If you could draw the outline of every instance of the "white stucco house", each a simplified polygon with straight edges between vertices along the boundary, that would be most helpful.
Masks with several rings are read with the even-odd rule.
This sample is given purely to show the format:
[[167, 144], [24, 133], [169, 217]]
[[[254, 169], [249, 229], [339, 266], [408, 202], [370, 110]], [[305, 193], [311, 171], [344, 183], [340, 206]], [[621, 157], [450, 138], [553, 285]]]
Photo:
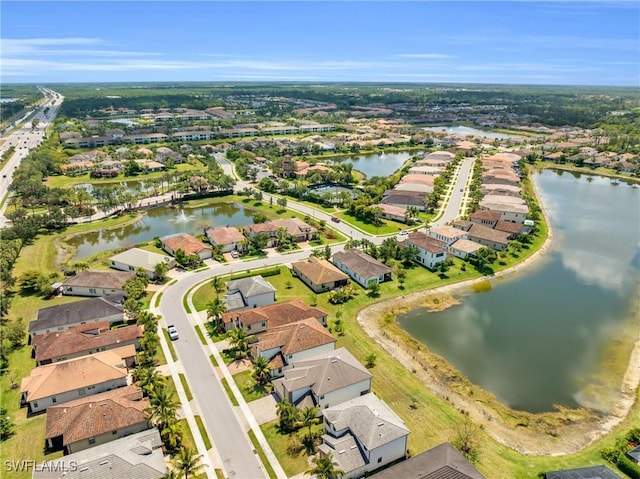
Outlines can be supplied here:
[[123, 271], [130, 271], [134, 272], [140, 269], [144, 270], [149, 278], [154, 278], [156, 264], [161, 263], [165, 263], [169, 269], [175, 267], [175, 259], [168, 256], [136, 248], [132, 248], [109, 258], [111, 268]]
[[404, 423], [385, 402], [377, 398], [372, 392], [322, 411], [324, 430], [322, 437], [322, 443], [319, 447], [321, 454], [330, 455], [344, 473], [343, 479], [356, 479], [395, 461], [406, 457], [408, 436], [410, 432]]

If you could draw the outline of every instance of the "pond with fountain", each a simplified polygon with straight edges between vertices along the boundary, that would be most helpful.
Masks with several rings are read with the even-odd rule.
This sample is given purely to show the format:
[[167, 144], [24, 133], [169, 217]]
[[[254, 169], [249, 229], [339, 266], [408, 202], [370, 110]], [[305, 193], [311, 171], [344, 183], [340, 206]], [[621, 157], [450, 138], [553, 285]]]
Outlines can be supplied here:
[[131, 224], [115, 228], [89, 232], [73, 236], [65, 242], [77, 249], [74, 259], [82, 259], [106, 250], [133, 246], [139, 243], [150, 241], [154, 238], [176, 233], [202, 234], [205, 227], [210, 226], [239, 226], [252, 223], [252, 211], [237, 203], [217, 203], [202, 207], [178, 209], [169, 207], [161, 207], [147, 210], [141, 219]]

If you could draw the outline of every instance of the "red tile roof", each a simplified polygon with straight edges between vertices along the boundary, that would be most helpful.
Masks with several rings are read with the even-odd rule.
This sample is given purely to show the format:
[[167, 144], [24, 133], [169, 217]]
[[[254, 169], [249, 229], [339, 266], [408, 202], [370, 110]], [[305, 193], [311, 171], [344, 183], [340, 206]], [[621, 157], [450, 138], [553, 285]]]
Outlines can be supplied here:
[[224, 323], [228, 324], [234, 321], [240, 322], [245, 326], [258, 323], [266, 320], [269, 329], [292, 323], [304, 319], [310, 318], [319, 321], [326, 317], [327, 313], [319, 309], [308, 306], [298, 298], [288, 301], [246, 310], [236, 311], [224, 314], [222, 318]]

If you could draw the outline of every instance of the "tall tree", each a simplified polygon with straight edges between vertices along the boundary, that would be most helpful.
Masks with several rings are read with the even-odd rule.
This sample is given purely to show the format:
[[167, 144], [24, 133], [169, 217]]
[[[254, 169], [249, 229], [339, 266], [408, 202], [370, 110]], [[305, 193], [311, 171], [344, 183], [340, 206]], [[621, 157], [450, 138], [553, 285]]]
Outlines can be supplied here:
[[338, 468], [337, 464], [334, 462], [331, 454], [321, 454], [312, 460], [313, 461], [314, 467], [304, 472], [311, 475], [317, 479], [338, 479], [344, 475], [344, 471]]
[[205, 466], [201, 463], [201, 456], [195, 453], [191, 448], [182, 447], [174, 460], [174, 465], [179, 472], [180, 477], [184, 477], [186, 479], [197, 475]]

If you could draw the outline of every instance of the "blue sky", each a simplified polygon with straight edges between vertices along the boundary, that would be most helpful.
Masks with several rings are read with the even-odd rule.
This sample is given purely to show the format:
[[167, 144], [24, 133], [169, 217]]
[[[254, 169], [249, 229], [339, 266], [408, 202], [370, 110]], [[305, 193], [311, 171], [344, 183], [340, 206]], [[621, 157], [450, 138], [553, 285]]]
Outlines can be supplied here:
[[378, 2], [358, 1], [326, 2], [294, 1], [179, 2], [175, 1], [45, 2], [2, 0], [0, 9], [1, 33], [0, 80], [4, 83], [151, 81], [336, 81], [441, 82], [640, 86], [640, 1], [541, 2], [445, 1]]

